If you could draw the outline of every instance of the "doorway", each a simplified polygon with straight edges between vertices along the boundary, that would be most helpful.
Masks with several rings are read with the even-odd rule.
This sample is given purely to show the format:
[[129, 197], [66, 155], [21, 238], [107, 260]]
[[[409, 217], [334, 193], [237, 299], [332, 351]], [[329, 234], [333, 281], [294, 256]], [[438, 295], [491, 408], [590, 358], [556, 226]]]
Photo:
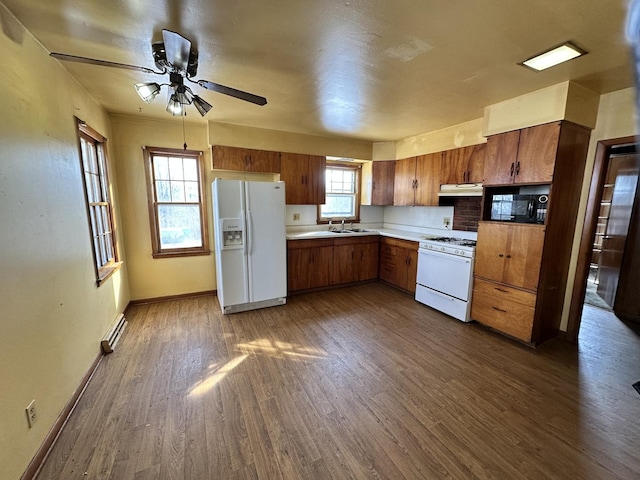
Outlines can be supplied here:
[[640, 269], [640, 252], [638, 248], [624, 248], [629, 245], [633, 247], [640, 241], [640, 205], [640, 195], [636, 195], [640, 162], [636, 149], [636, 137], [626, 137], [598, 142], [578, 260], [572, 296], [566, 337], [570, 341], [577, 343], [583, 307], [587, 296], [601, 302], [600, 307], [609, 307], [614, 309], [618, 317], [623, 318], [628, 311], [640, 313], [640, 304], [633, 304], [624, 293], [632, 290], [629, 286], [640, 280], [635, 278], [633, 268]]

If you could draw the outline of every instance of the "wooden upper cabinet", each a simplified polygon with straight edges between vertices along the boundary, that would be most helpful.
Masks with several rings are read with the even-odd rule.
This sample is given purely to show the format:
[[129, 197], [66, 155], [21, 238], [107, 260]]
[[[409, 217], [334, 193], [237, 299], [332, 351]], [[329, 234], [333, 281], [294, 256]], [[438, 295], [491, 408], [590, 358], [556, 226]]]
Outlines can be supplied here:
[[278, 173], [280, 170], [280, 152], [259, 150], [245, 148], [222, 146], [212, 146], [212, 167], [216, 169], [242, 171], [260, 173]]
[[479, 222], [474, 274], [478, 277], [531, 291], [537, 291], [545, 234], [545, 229], [543, 225], [511, 224]]
[[318, 205], [325, 203], [325, 177], [326, 161], [325, 157], [302, 154], [288, 153], [281, 153], [281, 160], [280, 179], [286, 183], [286, 204], [311, 204]]
[[413, 157], [395, 161], [394, 195], [393, 205], [400, 206], [409, 206], [414, 205], [415, 199], [416, 162], [416, 157]]
[[517, 130], [488, 137], [486, 155], [484, 163], [484, 185], [499, 185], [512, 184], [514, 180], [515, 168], [517, 158], [520, 135], [520, 131]]
[[482, 183], [484, 179], [484, 163], [487, 144], [479, 144], [446, 151], [442, 152], [440, 179], [442, 184]]
[[376, 205], [380, 206], [393, 205], [394, 201], [394, 189], [396, 161], [372, 161], [372, 189], [371, 205]]
[[308, 165], [307, 188], [309, 191], [309, 199], [311, 204], [319, 205], [325, 203], [326, 195], [326, 157], [322, 156], [308, 155]]
[[395, 161], [394, 199], [393, 204], [397, 206], [412, 206], [416, 205], [427, 206], [431, 206], [438, 205], [438, 198], [437, 194], [440, 187], [441, 152], [434, 153]]
[[520, 131], [520, 135], [516, 165], [514, 183], [552, 183], [554, 170], [560, 137], [561, 123], [556, 122], [528, 128], [526, 128]]
[[561, 122], [554, 122], [488, 137], [484, 171], [484, 184], [489, 185], [552, 183], [553, 176], [560, 138], [561, 128]]
[[440, 173], [442, 153], [438, 152], [416, 157], [416, 186], [415, 205], [424, 206], [437, 206], [439, 202], [438, 195], [440, 188]]
[[466, 183], [484, 183], [484, 166], [487, 149], [487, 143], [470, 146], [464, 148], [472, 150], [468, 157]]

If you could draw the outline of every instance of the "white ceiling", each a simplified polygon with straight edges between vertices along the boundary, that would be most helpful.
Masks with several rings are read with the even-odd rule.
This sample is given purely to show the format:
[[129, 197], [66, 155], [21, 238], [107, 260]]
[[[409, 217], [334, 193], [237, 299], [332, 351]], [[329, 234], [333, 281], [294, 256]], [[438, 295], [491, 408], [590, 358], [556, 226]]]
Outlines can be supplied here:
[[[484, 106], [571, 79], [601, 94], [631, 86], [630, 52], [624, 37], [625, 0], [226, 0], [1, 0], [47, 50], [154, 68], [150, 42], [162, 40], [161, 29], [175, 30], [191, 40], [199, 52], [198, 77], [266, 97], [269, 104], [261, 107], [194, 86], [193, 91], [215, 106], [202, 120], [194, 108], [188, 107], [188, 121], [214, 121], [319, 135], [336, 135], [375, 141], [397, 140], [482, 117]], [[163, 93], [149, 106], [136, 95], [131, 84], [147, 81], [165, 81], [151, 74], [63, 61], [65, 68], [110, 112], [172, 119], [165, 111], [166, 97]], [[526, 58], [571, 39], [590, 54], [539, 74], [517, 65]]]

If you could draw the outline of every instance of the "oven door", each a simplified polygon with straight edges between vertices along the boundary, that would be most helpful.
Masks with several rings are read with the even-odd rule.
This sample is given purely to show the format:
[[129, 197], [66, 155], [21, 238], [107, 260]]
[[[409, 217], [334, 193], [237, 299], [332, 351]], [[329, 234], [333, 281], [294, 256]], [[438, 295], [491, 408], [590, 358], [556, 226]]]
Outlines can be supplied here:
[[433, 251], [420, 248], [418, 253], [417, 284], [457, 298], [463, 301], [469, 301], [472, 276], [473, 262], [471, 258]]

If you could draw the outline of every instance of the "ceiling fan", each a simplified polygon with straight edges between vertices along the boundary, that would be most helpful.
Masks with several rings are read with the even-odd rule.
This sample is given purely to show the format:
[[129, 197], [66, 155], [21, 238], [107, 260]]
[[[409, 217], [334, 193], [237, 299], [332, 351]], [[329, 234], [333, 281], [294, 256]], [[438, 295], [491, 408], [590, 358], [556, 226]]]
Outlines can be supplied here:
[[147, 103], [151, 103], [160, 92], [162, 86], [168, 86], [168, 99], [167, 111], [175, 116], [186, 115], [185, 106], [193, 104], [203, 117], [213, 106], [194, 93], [184, 82], [185, 80], [198, 85], [206, 89], [234, 97], [261, 106], [267, 103], [266, 98], [209, 81], [193, 79], [197, 75], [198, 59], [198, 52], [193, 49], [190, 41], [178, 33], [162, 29], [163, 42], [152, 42], [152, 51], [155, 65], [161, 71], [156, 71], [151, 68], [53, 52], [49, 55], [60, 60], [133, 70], [160, 75], [169, 74], [169, 83], [159, 84], [155, 82], [134, 84], [134, 87], [139, 96]]

